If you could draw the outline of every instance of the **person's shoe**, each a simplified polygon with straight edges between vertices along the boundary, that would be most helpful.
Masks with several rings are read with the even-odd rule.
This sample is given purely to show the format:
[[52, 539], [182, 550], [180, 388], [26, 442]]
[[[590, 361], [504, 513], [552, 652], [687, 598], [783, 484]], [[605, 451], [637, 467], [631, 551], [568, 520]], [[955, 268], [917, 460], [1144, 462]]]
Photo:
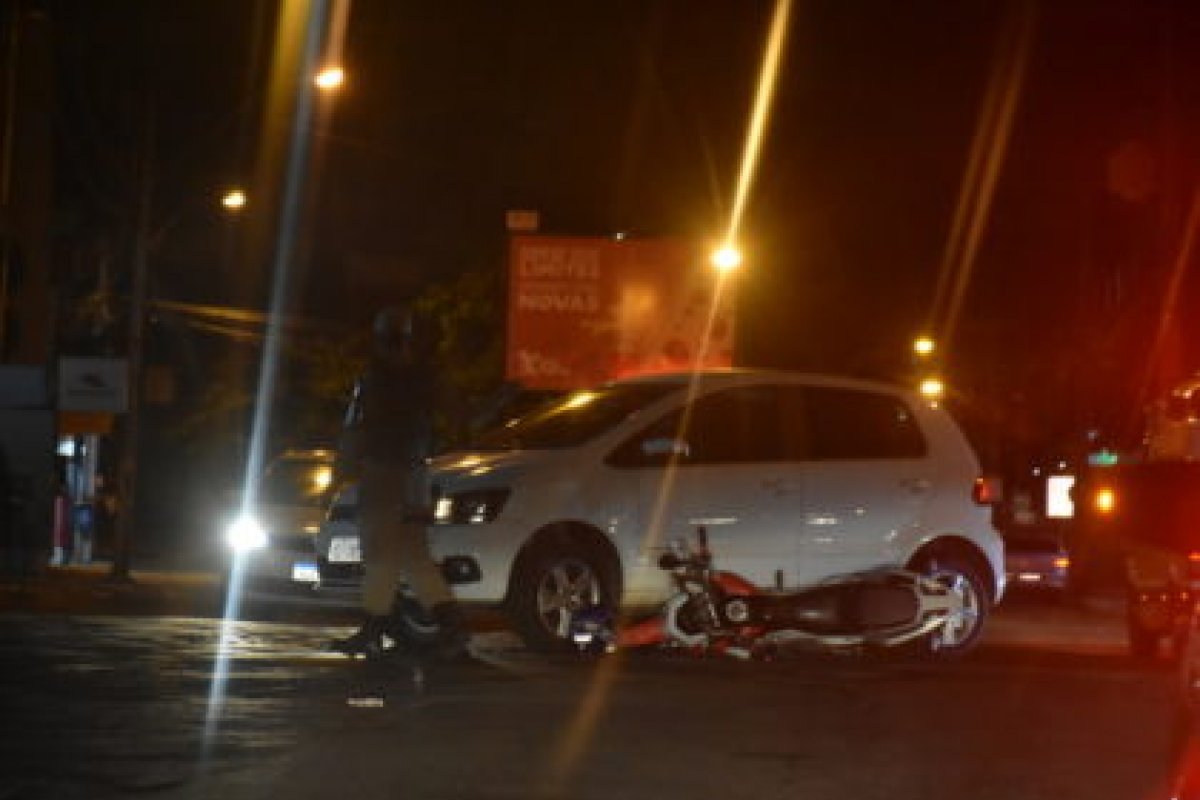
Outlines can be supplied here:
[[335, 652], [339, 652], [351, 658], [361, 657], [366, 658], [377, 658], [385, 653], [384, 642], [384, 636], [387, 632], [388, 618], [383, 616], [367, 616], [359, 630], [347, 637], [333, 640], [328, 644], [328, 650]]

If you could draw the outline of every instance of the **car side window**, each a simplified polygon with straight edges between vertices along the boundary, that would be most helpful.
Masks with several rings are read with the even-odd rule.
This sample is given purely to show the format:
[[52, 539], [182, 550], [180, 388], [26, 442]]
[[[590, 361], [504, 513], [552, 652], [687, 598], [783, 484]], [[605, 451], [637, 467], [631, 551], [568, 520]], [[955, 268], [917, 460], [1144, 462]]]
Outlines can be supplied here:
[[803, 451], [805, 460], [845, 460], [912, 459], [924, 457], [927, 451], [925, 438], [912, 412], [900, 398], [881, 393], [854, 389], [809, 387], [804, 390], [803, 413], [805, 418]]
[[626, 468], [662, 466], [673, 461], [681, 466], [700, 464], [747, 463], [784, 460], [786, 451], [785, 438], [782, 434], [777, 387], [753, 386], [724, 390], [700, 398], [691, 405], [690, 414], [681, 408], [665, 415], [629, 439], [612, 452], [608, 460], [611, 465]]

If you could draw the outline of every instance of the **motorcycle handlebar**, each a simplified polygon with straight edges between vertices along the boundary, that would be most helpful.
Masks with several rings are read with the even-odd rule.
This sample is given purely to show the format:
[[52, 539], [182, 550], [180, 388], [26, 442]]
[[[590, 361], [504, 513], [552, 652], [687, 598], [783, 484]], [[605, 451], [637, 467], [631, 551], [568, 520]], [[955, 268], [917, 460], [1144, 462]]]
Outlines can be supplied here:
[[659, 568], [665, 570], [675, 570], [683, 564], [685, 561], [675, 554], [670, 552], [666, 552], [661, 555], [658, 562]]

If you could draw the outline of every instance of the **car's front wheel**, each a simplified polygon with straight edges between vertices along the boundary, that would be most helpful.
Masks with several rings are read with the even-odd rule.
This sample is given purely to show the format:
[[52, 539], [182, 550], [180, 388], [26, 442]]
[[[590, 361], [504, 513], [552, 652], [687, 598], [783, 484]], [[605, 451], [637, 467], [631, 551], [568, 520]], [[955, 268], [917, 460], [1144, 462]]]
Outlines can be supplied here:
[[947, 587], [960, 600], [960, 610], [951, 617], [925, 640], [924, 648], [929, 656], [940, 659], [953, 659], [967, 653], [978, 644], [989, 609], [989, 597], [984, 581], [977, 568], [967, 559], [955, 554], [932, 554], [923, 558], [917, 565], [917, 570]]
[[544, 547], [522, 561], [515, 576], [510, 599], [510, 611], [514, 626], [528, 647], [540, 650], [564, 649], [570, 642], [570, 625], [575, 614], [585, 608], [601, 605], [614, 607], [614, 601], [601, 558], [585, 545], [558, 544]]

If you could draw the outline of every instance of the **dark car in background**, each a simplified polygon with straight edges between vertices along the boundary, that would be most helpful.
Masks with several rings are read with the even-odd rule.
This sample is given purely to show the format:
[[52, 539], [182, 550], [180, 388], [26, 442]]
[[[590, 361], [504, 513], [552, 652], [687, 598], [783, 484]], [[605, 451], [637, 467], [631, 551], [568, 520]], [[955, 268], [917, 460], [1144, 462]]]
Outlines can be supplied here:
[[239, 586], [251, 589], [309, 590], [320, 581], [316, 543], [321, 524], [326, 515], [331, 494], [335, 452], [329, 449], [294, 449], [285, 451], [271, 461], [254, 487], [251, 504], [231, 512], [222, 528], [227, 554], [227, 577], [237, 577]]
[[1071, 560], [1065, 544], [1058, 535], [1044, 533], [1023, 532], [1005, 535], [1005, 560], [1009, 586], [1014, 590], [1032, 590], [1058, 595], [1065, 593], [1069, 585]]
[[355, 591], [360, 590], [363, 577], [363, 568], [358, 519], [358, 483], [347, 483], [334, 494], [318, 532], [316, 546], [319, 580], [318, 588], [322, 590]]

